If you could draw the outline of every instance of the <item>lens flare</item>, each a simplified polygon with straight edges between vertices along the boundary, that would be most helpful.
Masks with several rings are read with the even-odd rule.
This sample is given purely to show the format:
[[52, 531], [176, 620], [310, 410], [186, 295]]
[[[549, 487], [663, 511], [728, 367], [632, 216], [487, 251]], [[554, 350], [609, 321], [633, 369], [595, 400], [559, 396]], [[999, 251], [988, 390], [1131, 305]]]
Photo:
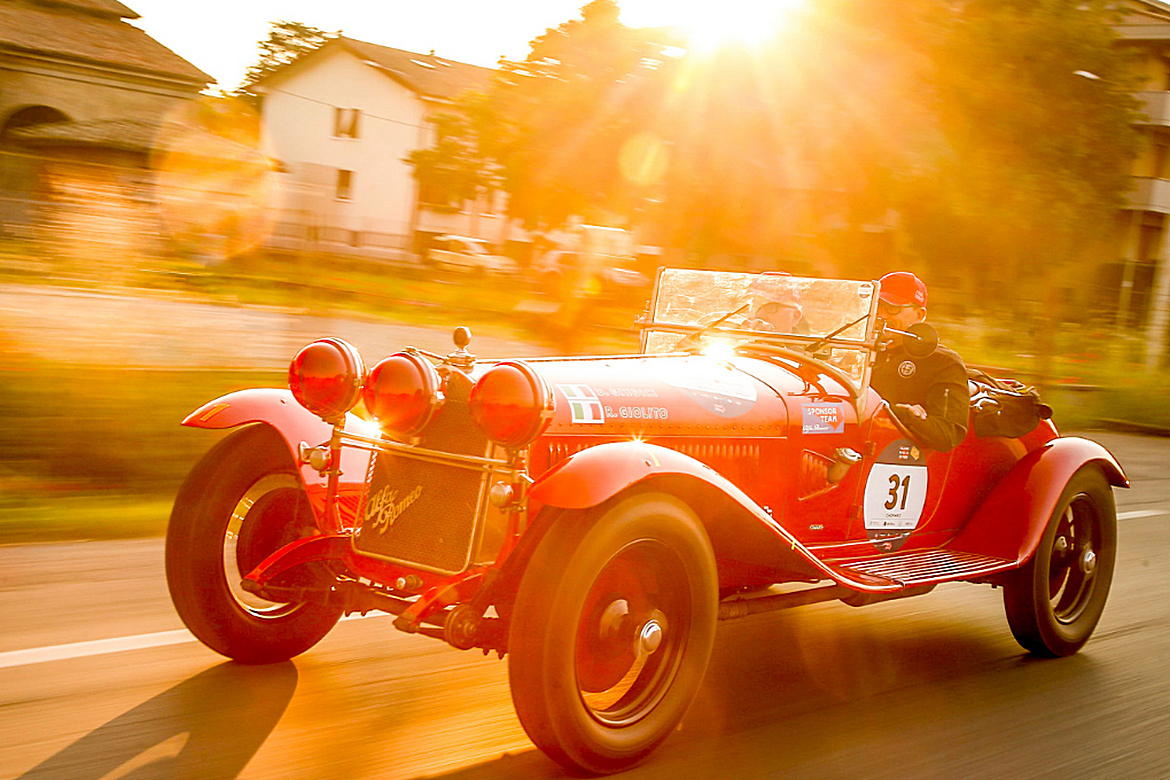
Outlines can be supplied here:
[[279, 192], [275, 163], [261, 151], [260, 123], [255, 111], [241, 101], [224, 98], [203, 98], [168, 119], [160, 131], [151, 160], [160, 207], [169, 238], [179, 247], [189, 247], [212, 262], [241, 254], [257, 246], [272, 230]]

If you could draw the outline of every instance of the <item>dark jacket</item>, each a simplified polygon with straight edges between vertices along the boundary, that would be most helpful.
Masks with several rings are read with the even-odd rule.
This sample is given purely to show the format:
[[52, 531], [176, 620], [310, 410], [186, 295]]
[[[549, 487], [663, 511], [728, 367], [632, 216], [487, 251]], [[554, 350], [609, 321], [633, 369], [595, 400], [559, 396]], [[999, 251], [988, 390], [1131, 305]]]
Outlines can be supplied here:
[[[921, 445], [943, 452], [949, 451], [958, 445], [966, 435], [970, 403], [966, 368], [957, 353], [940, 345], [932, 354], [924, 358], [911, 357], [902, 346], [878, 353], [872, 374], [871, 385], [891, 406], [898, 419]], [[896, 408], [895, 404], [921, 405], [928, 416], [924, 419]]]

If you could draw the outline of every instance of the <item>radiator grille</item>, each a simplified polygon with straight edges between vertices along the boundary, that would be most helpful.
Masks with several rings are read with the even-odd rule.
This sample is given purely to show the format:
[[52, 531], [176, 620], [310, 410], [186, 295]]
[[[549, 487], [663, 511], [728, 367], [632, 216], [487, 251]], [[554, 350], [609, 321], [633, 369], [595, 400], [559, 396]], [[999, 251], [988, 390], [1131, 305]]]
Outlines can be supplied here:
[[[429, 463], [403, 456], [380, 452], [375, 454], [371, 465], [359, 529], [353, 544], [361, 552], [419, 568], [446, 573], [463, 571], [469, 565], [488, 476], [482, 471], [448, 465]], [[453, 374], [446, 384], [447, 400], [425, 430], [418, 445], [423, 448], [468, 455], [485, 456], [488, 449], [487, 439], [471, 419], [467, 404], [468, 382], [461, 375]]]

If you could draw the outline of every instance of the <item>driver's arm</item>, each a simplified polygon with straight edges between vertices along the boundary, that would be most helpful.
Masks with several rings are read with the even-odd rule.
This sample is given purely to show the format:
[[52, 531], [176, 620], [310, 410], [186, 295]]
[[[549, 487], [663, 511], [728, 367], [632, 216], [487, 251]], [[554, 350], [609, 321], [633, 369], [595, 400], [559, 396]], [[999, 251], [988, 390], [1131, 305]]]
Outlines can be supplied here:
[[927, 389], [925, 402], [922, 406], [925, 412], [925, 418], [919, 416], [903, 405], [893, 405], [891, 410], [920, 444], [943, 453], [955, 448], [966, 436], [970, 405], [969, 392], [965, 368], [959, 364], [940, 373]]

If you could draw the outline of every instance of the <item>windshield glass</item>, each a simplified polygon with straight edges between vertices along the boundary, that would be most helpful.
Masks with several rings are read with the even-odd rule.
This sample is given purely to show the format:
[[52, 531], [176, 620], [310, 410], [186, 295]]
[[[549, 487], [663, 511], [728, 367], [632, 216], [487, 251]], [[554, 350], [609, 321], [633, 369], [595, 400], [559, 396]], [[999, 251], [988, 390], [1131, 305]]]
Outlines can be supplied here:
[[[696, 347], [694, 335], [707, 327], [711, 331], [702, 335], [701, 342], [722, 341], [734, 345], [756, 342], [787, 347], [801, 353], [812, 346], [818, 358], [843, 371], [860, 387], [873, 337], [876, 285], [872, 282], [794, 277], [778, 273], [757, 274], [685, 269], [663, 269], [659, 274], [648, 321], [643, 325], [642, 352], [661, 353]], [[826, 345], [818, 343], [838, 331]]]

